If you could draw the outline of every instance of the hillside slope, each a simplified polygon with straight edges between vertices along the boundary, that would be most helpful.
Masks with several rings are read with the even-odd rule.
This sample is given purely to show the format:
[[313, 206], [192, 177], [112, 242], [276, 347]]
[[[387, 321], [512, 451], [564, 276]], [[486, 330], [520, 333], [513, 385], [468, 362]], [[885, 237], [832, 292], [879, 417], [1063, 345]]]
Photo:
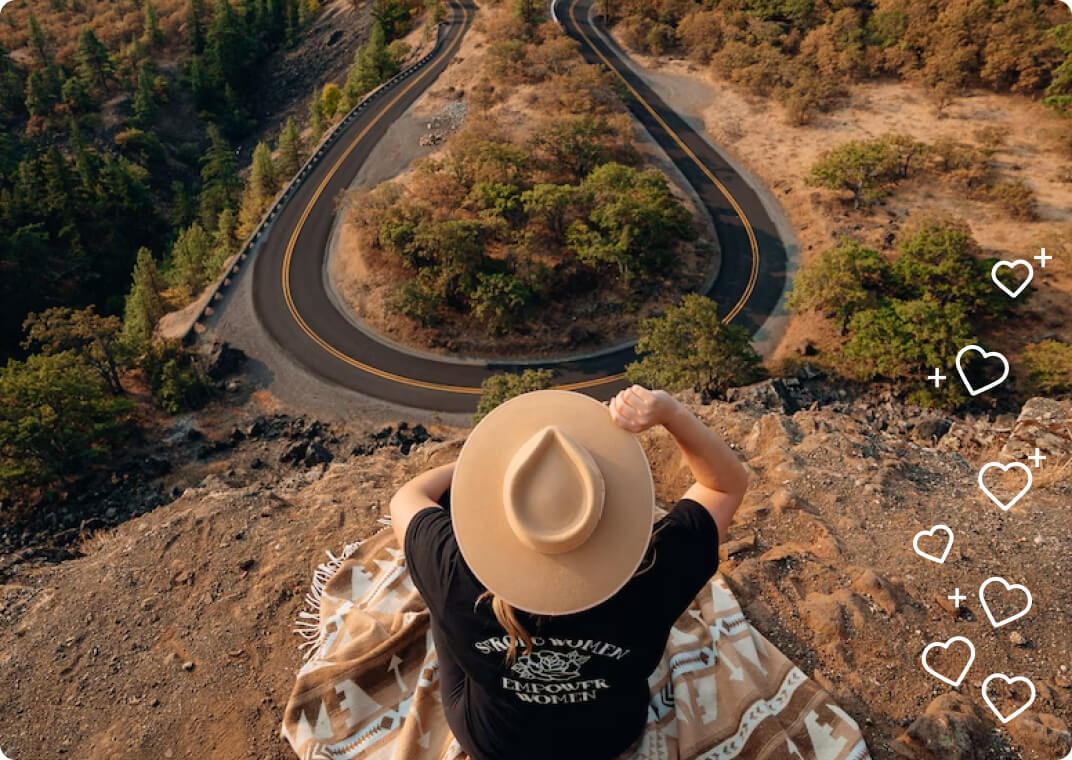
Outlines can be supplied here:
[[[1070, 560], [1066, 552], [1072, 454], [1072, 404], [1033, 398], [1017, 420], [948, 420], [880, 399], [853, 402], [812, 381], [772, 381], [731, 391], [731, 401], [702, 405], [691, 392], [677, 396], [740, 451], [754, 473], [750, 492], [723, 547], [721, 569], [754, 624], [830, 691], [861, 724], [875, 758], [1058, 758], [1068, 750], [1072, 714], [1072, 676], [1069, 667]], [[201, 442], [203, 481], [168, 504], [85, 543], [85, 557], [55, 565], [26, 561], [8, 568], [0, 598], [0, 746], [13, 758], [291, 758], [277, 727], [300, 660], [293, 625], [315, 568], [325, 554], [373, 532], [394, 490], [408, 477], [456, 457], [469, 429], [398, 424], [374, 434], [279, 415], [238, 422], [234, 433]], [[1006, 514], [979, 493], [975, 469], [989, 460], [1024, 456], [1038, 446], [1047, 454], [1030, 493]], [[1028, 585], [1034, 595], [1034, 610], [1019, 623], [992, 631], [970, 590], [991, 574]], [[971, 637], [979, 652], [959, 698], [918, 667], [923, 645], [955, 635]], [[979, 684], [991, 672], [1026, 675], [1037, 685], [1038, 697], [1030, 710], [1003, 730], [981, 700]], [[660, 505], [669, 506], [692, 481], [668, 433], [658, 428], [639, 436], [652, 463]], [[915, 532], [943, 522], [956, 531], [955, 549], [943, 567], [923, 561], [910, 548]], [[944, 599], [956, 586], [970, 597], [958, 611]]]

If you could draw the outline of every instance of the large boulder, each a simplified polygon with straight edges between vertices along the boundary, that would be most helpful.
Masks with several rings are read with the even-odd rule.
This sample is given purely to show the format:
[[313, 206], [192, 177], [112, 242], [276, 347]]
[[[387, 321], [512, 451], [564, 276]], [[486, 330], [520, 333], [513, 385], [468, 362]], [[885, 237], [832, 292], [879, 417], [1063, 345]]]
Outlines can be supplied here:
[[790, 414], [798, 410], [797, 404], [790, 390], [783, 379], [775, 378], [745, 386], [731, 388], [726, 391], [725, 398], [739, 408], [765, 409]]
[[212, 379], [219, 380], [239, 371], [248, 358], [243, 351], [223, 341], [214, 341], [201, 355], [201, 363], [203, 371]]
[[915, 760], [986, 760], [991, 743], [989, 726], [981, 709], [964, 696], [954, 693], [947, 693], [937, 698], [928, 705], [923, 715], [910, 724], [904, 733], [894, 741], [892, 748], [898, 755]]
[[1038, 447], [1043, 455], [1060, 458], [1072, 455], [1072, 402], [1055, 400], [1042, 397], [1033, 397], [1024, 404], [1000, 455], [1003, 461], [1026, 458]]
[[1008, 725], [1009, 732], [1017, 742], [1041, 757], [1054, 758], [1064, 757], [1070, 749], [1070, 735], [1067, 724], [1055, 715], [1029, 710]]

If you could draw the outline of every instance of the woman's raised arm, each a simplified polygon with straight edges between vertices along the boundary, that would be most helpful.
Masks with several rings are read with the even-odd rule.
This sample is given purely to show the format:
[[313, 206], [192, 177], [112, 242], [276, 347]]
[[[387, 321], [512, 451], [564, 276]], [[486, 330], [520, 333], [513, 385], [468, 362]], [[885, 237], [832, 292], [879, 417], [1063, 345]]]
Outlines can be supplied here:
[[391, 499], [389, 506], [393, 529], [398, 540], [400, 548], [404, 548], [405, 533], [411, 519], [418, 512], [428, 506], [435, 506], [451, 484], [456, 461], [426, 471], [403, 484]]

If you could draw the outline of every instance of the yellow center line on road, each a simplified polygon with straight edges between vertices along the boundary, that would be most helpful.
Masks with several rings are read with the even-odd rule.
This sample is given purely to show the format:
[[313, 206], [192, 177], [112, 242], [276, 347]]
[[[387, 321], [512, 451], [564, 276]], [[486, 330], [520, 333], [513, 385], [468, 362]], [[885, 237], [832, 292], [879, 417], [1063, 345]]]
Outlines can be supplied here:
[[[318, 346], [341, 361], [370, 374], [395, 382], [424, 389], [475, 395], [482, 393], [481, 387], [450, 385], [417, 380], [382, 370], [353, 358], [332, 346], [308, 326], [295, 305], [290, 288], [290, 268], [298, 236], [325, 188], [348, 156], [391, 107], [429, 75], [432, 65], [419, 75], [380, 110], [376, 117], [359, 133], [331, 168], [314, 193], [298, 221], [288, 243], [282, 267], [282, 288], [289, 311], [299, 326]], [[581, 34], [603, 62], [623, 80], [628, 88], [686, 153], [727, 198], [744, 224], [751, 244], [753, 261], [751, 277], [745, 293], [723, 321], [728, 322], [739, 312], [753, 290], [758, 271], [758, 248], [753, 230], [743, 211], [727, 190], [669, 126], [610, 63], [581, 28], [576, 19], [575, 0], [570, 3], [570, 15]], [[551, 386], [556, 389], [575, 390], [611, 383], [625, 378], [625, 372], [593, 379]], [[465, 34], [460, 34], [441, 55], [452, 56], [461, 43]], [[469, 21], [469, 9], [458, 5], [463, 15], [462, 27]]]
[[[282, 289], [289, 310], [301, 329], [322, 349], [349, 365], [385, 379], [427, 389], [473, 394], [481, 394], [481, 388], [438, 384], [416, 380], [385, 371], [357, 360], [332, 346], [309, 327], [299, 312], [293, 300], [290, 284], [290, 267], [298, 237], [308, 217], [328, 184], [344, 161], [391, 107], [429, 75], [434, 63], [430, 61], [428, 67], [405, 87], [389, 102], [381, 108], [376, 116], [354, 139], [331, 168], [314, 193], [298, 221], [287, 246], [282, 267]], [[460, 35], [442, 52], [441, 56], [452, 56], [464, 37], [464, 33]], [[463, 6], [457, 5], [463, 14], [462, 27], [469, 21], [469, 10]]]
[[[290, 285], [290, 267], [298, 237], [308, 217], [327, 185], [346, 158], [389, 109], [414, 87], [428, 76], [433, 65], [431, 61], [428, 69], [417, 77], [380, 110], [379, 114], [359, 133], [332, 167], [314, 193], [298, 221], [288, 243], [282, 267], [282, 288], [289, 311], [303, 332], [327, 353], [352, 366], [373, 375], [402, 384], [432, 390], [477, 395], [482, 393], [482, 387], [449, 385], [417, 380], [382, 370], [353, 358], [332, 346], [309, 327], [299, 312], [293, 300]], [[595, 386], [623, 379], [624, 373], [589, 380], [552, 386], [556, 389], [572, 390]], [[450, 57], [460, 45], [465, 34], [459, 34], [458, 38], [441, 54]], [[455, 5], [463, 14], [462, 27], [469, 21], [469, 10], [463, 6]]]
[[569, 15], [575, 27], [590, 47], [603, 62], [626, 86], [632, 94], [658, 122], [665, 131], [692, 160], [696, 165], [721, 192], [725, 196], [744, 225], [750, 243], [752, 262], [750, 278], [743, 295], [722, 321], [727, 324], [737, 315], [744, 306], [754, 289], [758, 277], [759, 259], [758, 244], [752, 227], [746, 215], [730, 192], [684, 142], [679, 136], [596, 46], [593, 41], [584, 31], [577, 19], [575, 11], [577, 0], [569, 0]]

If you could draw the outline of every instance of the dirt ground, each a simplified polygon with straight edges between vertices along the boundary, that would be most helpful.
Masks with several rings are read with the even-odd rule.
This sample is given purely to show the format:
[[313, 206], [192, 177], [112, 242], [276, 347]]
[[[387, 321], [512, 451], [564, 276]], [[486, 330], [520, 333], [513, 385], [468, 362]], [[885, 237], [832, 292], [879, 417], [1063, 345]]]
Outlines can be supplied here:
[[[977, 92], [955, 99], [940, 120], [918, 86], [897, 81], [853, 85], [848, 101], [834, 112], [818, 115], [811, 125], [787, 126], [778, 103], [752, 96], [692, 62], [678, 58], [647, 56], [633, 52], [632, 57], [656, 80], [664, 100], [702, 125], [714, 143], [768, 186], [790, 218], [799, 241], [803, 266], [843, 236], [854, 236], [881, 250], [891, 250], [885, 239], [915, 214], [938, 207], [964, 217], [985, 254], [1009, 260], [1037, 256], [1043, 246], [1055, 258], [1040, 270], [1038, 261], [1030, 261], [1036, 268], [1031, 297], [1021, 306], [1017, 321], [993, 329], [989, 348], [996, 348], [1013, 360], [1030, 339], [1049, 334], [1072, 343], [1072, 185], [1058, 180], [1063, 167], [1053, 133], [1058, 121], [1051, 111], [1026, 97]], [[848, 140], [876, 137], [888, 132], [907, 134], [929, 143], [945, 137], [977, 144], [976, 132], [983, 127], [1006, 128], [1009, 138], [993, 156], [1001, 179], [1024, 179], [1037, 194], [1039, 221], [1014, 221], [995, 204], [968, 200], [954, 188], [943, 186], [940, 179], [922, 177], [906, 181], [870, 212], [856, 212], [803, 181], [821, 152]], [[792, 354], [806, 339], [821, 350], [835, 348], [841, 341], [827, 321], [815, 314], [791, 315], [787, 331], [772, 355], [773, 360]]]
[[[634, 314], [623, 310], [624, 296], [601, 289], [573, 303], [556, 303], [523, 333], [491, 338], [474, 320], [460, 319], [429, 329], [386, 312], [386, 299], [396, 285], [412, 275], [380, 252], [366, 249], [351, 225], [342, 223], [335, 240], [328, 271], [342, 308], [349, 310], [351, 318], [393, 342], [426, 352], [457, 357], [537, 358], [590, 351], [634, 338], [639, 320], [676, 302], [683, 293], [700, 288], [718, 266], [718, 251], [682, 249], [682, 273], [672, 280], [665, 280]], [[481, 8], [454, 62], [404, 116], [402, 131], [408, 134], [417, 123], [432, 124], [436, 119], [466, 107], [465, 90], [483, 67], [484, 50], [488, 43], [483, 27], [488, 10]], [[673, 191], [691, 211], [700, 232], [699, 240], [715, 241], [712, 223], [691, 188], [642, 127], [634, 120], [635, 142], [648, 164], [659, 168], [670, 180]], [[530, 104], [535, 86], [512, 87], [510, 97], [487, 116], [522, 139], [531, 129]], [[407, 149], [389, 137], [384, 140], [392, 146], [383, 154], [395, 160], [403, 156], [406, 162], [394, 165], [394, 173], [371, 168], [368, 174], [380, 181], [390, 178], [404, 185], [412, 174], [409, 164], [414, 156], [436, 151]], [[359, 177], [358, 188], [370, 185]], [[372, 160], [383, 165], [383, 157]]]
[[[1072, 408], [1050, 405], [1054, 437], [1030, 495], [1005, 514], [981, 495], [974, 468], [995, 457], [1010, 435], [1011, 422], [959, 422], [936, 444], [925, 439], [919, 409], [839, 403], [837, 391], [825, 391], [835, 402], [789, 414], [765, 404], [765, 383], [733, 401], [701, 405], [694, 393], [677, 394], [683, 403], [734, 446], [753, 474], [749, 492], [721, 549], [721, 569], [752, 622], [859, 722], [875, 759], [1056, 760], [1068, 750], [1072, 707], [1067, 532], [1072, 460]], [[455, 459], [469, 429], [408, 419], [408, 432], [424, 422], [423, 441], [399, 448], [403, 426], [375, 442], [364, 424], [327, 426], [307, 418], [271, 416], [279, 411], [272, 399], [259, 394], [244, 407], [217, 405], [172, 423], [159, 439], [178, 461], [163, 483], [176, 500], [83, 540], [83, 557], [60, 563], [29, 555], [0, 573], [0, 747], [15, 760], [191, 758], [290, 760], [294, 755], [279, 734], [281, 716], [301, 661], [293, 628], [317, 564], [374, 530], [397, 486], [423, 470]], [[978, 655], [961, 689], [953, 690], [922, 672], [918, 659], [925, 644], [955, 635], [973, 639]], [[653, 469], [659, 506], [670, 507], [692, 482], [669, 433], [657, 427], [639, 436]], [[1030, 587], [1035, 606], [1022, 621], [993, 630], [972, 591], [992, 574]], [[1004, 728], [981, 701], [981, 680], [993, 671], [1030, 677], [1039, 693], [1029, 711]], [[957, 538], [948, 562], [942, 567], [918, 558], [910, 548], [914, 533], [939, 522], [952, 526]], [[970, 733], [937, 732], [948, 752], [928, 753], [913, 736], [926, 735], [925, 711], [948, 720], [947, 700], [961, 698]], [[893, 433], [877, 420], [916, 420], [920, 434]], [[1012, 615], [1017, 598], [991, 597], [995, 616]], [[995, 689], [991, 697], [1008, 713], [1019, 695]], [[963, 664], [953, 656], [929, 663], [950, 675]], [[1018, 486], [995, 478], [989, 485], [1006, 499]], [[958, 609], [946, 599], [956, 587], [969, 598]], [[974, 743], [967, 754], [954, 754], [968, 736]]]

